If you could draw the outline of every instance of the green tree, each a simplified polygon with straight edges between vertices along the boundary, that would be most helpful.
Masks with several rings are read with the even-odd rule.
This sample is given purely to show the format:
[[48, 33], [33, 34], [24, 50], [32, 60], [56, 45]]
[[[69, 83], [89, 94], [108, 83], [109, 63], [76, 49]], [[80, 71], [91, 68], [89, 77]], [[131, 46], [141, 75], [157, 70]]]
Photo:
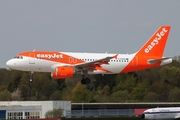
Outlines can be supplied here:
[[180, 100], [180, 88], [176, 87], [174, 88], [169, 92], [169, 96], [167, 97], [169, 97], [169, 101], [175, 102], [179, 102]]
[[85, 85], [82, 85], [79, 81], [78, 84], [73, 88], [72, 93], [72, 99], [71, 97], [72, 102], [87, 102], [88, 98], [88, 90], [87, 90]]
[[131, 93], [133, 89], [136, 85], [137, 83], [137, 78], [133, 76], [135, 75], [131, 74], [119, 74], [118, 76], [117, 74], [116, 81], [116, 85], [113, 90], [113, 92], [116, 91], [122, 90], [120, 91], [125, 90], [126, 90], [130, 93]]
[[0, 94], [0, 101], [8, 101], [12, 100], [12, 97], [10, 92], [6, 90], [5, 91], [1, 91]]
[[125, 102], [129, 100], [130, 100], [130, 95], [128, 91], [126, 90], [121, 90], [123, 91], [120, 90], [118, 91], [116, 91], [111, 94], [111, 101], [114, 102]]
[[115, 79], [116, 75], [112, 74], [113, 75], [94, 75], [95, 81], [94, 82], [94, 86], [96, 90], [99, 86], [101, 89], [104, 88], [104, 86], [108, 85], [110, 89], [111, 90], [112, 90], [115, 84]]
[[53, 92], [50, 97], [49, 100], [62, 100], [62, 91], [58, 90], [57, 90]]
[[0, 85], [7, 85], [9, 82], [10, 77], [9, 79], [9, 77], [11, 73], [11, 71], [4, 68], [0, 68]]
[[146, 88], [144, 84], [140, 83], [135, 87], [134, 88], [131, 93], [131, 99], [134, 100], [142, 101], [146, 93]]
[[9, 80], [10, 82], [8, 85], [8, 90], [11, 92], [15, 91], [17, 89], [20, 82], [20, 80], [22, 76], [21, 74], [23, 73], [21, 71], [13, 70], [12, 69]]
[[45, 113], [45, 118], [61, 118], [63, 115], [63, 110], [61, 109], [52, 109], [54, 110], [50, 110]]
[[143, 101], [148, 102], [157, 102], [158, 100], [158, 95], [156, 93], [152, 92], [148, 92], [145, 96]]
[[102, 94], [102, 90], [101, 87], [98, 87], [96, 90], [95, 94], [93, 98], [96, 102], [105, 102], [106, 101], [105, 98], [107, 97]]
[[20, 90], [21, 92], [22, 100], [47, 100], [47, 96], [49, 97], [51, 97], [47, 95], [49, 91], [48, 90], [50, 89], [48, 89], [51, 82], [47, 73], [35, 73], [33, 77], [33, 81], [29, 81], [29, 77], [30, 77], [29, 73], [24, 73], [22, 76], [21, 81], [19, 85]]

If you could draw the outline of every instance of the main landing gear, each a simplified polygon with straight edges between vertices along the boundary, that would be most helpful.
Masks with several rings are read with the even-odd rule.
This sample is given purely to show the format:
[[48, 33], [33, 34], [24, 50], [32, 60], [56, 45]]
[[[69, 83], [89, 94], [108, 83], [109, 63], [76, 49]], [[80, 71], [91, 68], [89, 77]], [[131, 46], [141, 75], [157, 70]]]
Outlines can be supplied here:
[[83, 77], [81, 81], [81, 84], [88, 84], [92, 81], [86, 76], [88, 76], [87, 71], [82, 71], [82, 77]]
[[89, 84], [91, 81], [88, 77], [84, 78], [84, 76], [81, 81], [81, 84]]

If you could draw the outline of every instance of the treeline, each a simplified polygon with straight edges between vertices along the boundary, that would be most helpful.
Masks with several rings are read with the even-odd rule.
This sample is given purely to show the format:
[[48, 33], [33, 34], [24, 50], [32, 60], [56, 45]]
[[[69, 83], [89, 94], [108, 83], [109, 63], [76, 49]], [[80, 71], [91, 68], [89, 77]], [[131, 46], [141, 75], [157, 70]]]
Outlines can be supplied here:
[[13, 101], [21, 100], [25, 101], [32, 100], [38, 101], [39, 100], [70, 100], [73, 102], [134, 102], [180, 102], [180, 62], [176, 57], [172, 64], [151, 69], [148, 69], [131, 73], [122, 74], [114, 75], [90, 75], [92, 82], [88, 85], [81, 85], [80, 81], [82, 77], [81, 75], [77, 75], [72, 78], [68, 79], [64, 81], [57, 81], [52, 79], [49, 73], [35, 73], [33, 77], [33, 81], [31, 83], [29, 80], [30, 74], [29, 72], [15, 71], [17, 70], [0, 69], [0, 101], [6, 101], [15, 100]]

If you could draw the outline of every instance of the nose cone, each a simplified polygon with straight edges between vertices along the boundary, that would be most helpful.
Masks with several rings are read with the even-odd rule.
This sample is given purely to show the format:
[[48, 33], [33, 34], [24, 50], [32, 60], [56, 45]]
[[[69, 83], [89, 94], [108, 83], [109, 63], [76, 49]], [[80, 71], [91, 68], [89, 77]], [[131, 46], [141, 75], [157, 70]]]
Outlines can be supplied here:
[[11, 60], [8, 60], [6, 63], [6, 65], [10, 68], [12, 68], [13, 67], [15, 63]]
[[145, 119], [145, 114], [142, 114], [140, 117], [143, 119]]

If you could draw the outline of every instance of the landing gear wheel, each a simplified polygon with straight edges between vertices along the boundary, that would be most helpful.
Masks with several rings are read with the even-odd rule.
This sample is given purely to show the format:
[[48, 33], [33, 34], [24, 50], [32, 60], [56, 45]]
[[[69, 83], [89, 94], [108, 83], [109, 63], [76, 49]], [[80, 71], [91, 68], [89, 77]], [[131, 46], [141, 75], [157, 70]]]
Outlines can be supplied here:
[[88, 70], [83, 70], [82, 72], [81, 70], [82, 77], [81, 84], [88, 84], [92, 81], [87, 77], [88, 75]]
[[88, 78], [85, 79], [86, 83], [87, 84], [88, 84], [92, 81]]
[[81, 84], [88, 84], [92, 81], [88, 78], [84, 78], [81, 80]]
[[81, 81], [81, 84], [85, 84], [85, 79], [84, 77]]
[[30, 73], [30, 77], [29, 81], [32, 82], [33, 80], [33, 76], [34, 72], [32, 72]]
[[32, 82], [33, 80], [31, 77], [29, 81]]

